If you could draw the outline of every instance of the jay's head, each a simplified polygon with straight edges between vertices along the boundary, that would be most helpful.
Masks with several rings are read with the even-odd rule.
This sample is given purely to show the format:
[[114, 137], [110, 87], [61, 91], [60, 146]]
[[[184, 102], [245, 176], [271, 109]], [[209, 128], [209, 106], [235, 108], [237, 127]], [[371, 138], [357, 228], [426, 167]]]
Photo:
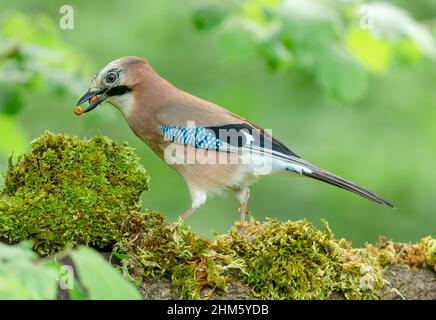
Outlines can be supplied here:
[[[144, 78], [147, 70], [150, 69], [145, 59], [131, 56], [118, 59], [111, 62], [107, 65], [95, 76], [91, 82], [88, 92], [81, 97], [77, 103], [76, 114], [86, 113], [94, 109], [105, 101], [110, 103], [126, 114], [131, 110], [134, 102], [134, 92], [139, 89]], [[79, 106], [88, 101], [90, 106], [83, 110]]]

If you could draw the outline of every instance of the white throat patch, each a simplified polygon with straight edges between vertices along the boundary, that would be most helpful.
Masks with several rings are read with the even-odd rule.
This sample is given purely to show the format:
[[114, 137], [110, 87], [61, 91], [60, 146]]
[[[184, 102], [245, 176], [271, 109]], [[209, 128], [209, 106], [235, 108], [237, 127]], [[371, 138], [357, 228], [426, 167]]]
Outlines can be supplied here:
[[134, 97], [132, 92], [126, 92], [125, 94], [118, 96], [111, 96], [105, 100], [110, 103], [119, 109], [123, 114], [126, 118], [128, 118], [133, 108], [134, 102]]

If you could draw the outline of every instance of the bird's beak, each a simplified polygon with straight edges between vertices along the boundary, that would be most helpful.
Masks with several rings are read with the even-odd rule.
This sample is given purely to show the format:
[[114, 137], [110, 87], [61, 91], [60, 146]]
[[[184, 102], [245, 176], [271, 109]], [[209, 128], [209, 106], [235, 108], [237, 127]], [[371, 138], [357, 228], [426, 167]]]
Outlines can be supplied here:
[[[86, 93], [78, 100], [76, 110], [76, 114], [80, 115], [79, 114], [88, 112], [94, 109], [103, 102], [107, 98], [107, 94], [106, 93], [112, 88], [108, 87], [110, 88], [103, 88], [99, 90], [93, 92], [89, 91]], [[87, 100], [90, 104], [86, 109], [82, 111], [80, 107], [82, 104], [86, 102]]]

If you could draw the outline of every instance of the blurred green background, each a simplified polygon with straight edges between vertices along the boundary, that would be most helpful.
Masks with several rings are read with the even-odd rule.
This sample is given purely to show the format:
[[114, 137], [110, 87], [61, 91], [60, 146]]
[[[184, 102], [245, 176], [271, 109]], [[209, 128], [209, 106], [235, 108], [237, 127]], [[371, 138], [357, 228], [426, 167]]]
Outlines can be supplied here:
[[[345, 191], [314, 181], [269, 176], [253, 185], [249, 207], [255, 218], [274, 217], [284, 220], [306, 218], [319, 226], [321, 217], [327, 219], [336, 236], [350, 239], [356, 246], [376, 241], [380, 234], [398, 241], [415, 241], [426, 235], [435, 235], [436, 217], [436, 73], [435, 56], [436, 4], [433, 0], [380, 2], [350, 1], [282, 1], [278, 0], [202, 1], [150, 0], [146, 1], [70, 1], [74, 14], [74, 29], [63, 30], [59, 27], [60, 9], [64, 1], [0, 1], [0, 170], [5, 171], [9, 153], [19, 154], [24, 151], [29, 141], [47, 130], [86, 137], [103, 134], [119, 142], [126, 141], [135, 148], [152, 177], [151, 191], [143, 195], [143, 206], [164, 212], [172, 222], [190, 206], [190, 196], [181, 178], [131, 132], [121, 114], [108, 104], [82, 117], [74, 116], [73, 109], [78, 98], [86, 91], [93, 74], [110, 61], [122, 56], [137, 55], [145, 57], [160, 74], [183, 90], [221, 105], [264, 127], [273, 129], [273, 134], [298, 154], [319, 166], [369, 188], [395, 204], [396, 210], [381, 207]], [[238, 219], [238, 201], [231, 194], [212, 198], [187, 221], [193, 230], [210, 237], [213, 231], [224, 232]]]

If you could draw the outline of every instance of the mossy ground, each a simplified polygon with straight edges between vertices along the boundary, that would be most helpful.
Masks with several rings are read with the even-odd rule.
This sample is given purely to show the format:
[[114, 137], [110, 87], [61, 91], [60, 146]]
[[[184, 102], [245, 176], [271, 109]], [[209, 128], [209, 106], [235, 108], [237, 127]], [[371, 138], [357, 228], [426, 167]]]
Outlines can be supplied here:
[[380, 268], [376, 260], [364, 255], [358, 250], [352, 249], [349, 243], [344, 240], [335, 240], [326, 222], [324, 222], [324, 230], [319, 230], [306, 220], [280, 222], [274, 219], [269, 219], [265, 223], [253, 222], [247, 226], [247, 233], [254, 241], [253, 245], [238, 236], [237, 228], [233, 228], [229, 234], [218, 237], [216, 246], [229, 255], [242, 259], [247, 263], [246, 273], [243, 277], [246, 282], [253, 290], [256, 296], [265, 299], [325, 299], [335, 293], [340, 293], [349, 299], [367, 299], [376, 298], [383, 284]]
[[337, 293], [348, 299], [376, 299], [383, 284], [382, 269], [385, 264], [403, 263], [418, 267], [425, 263], [436, 271], [436, 240], [428, 237], [415, 245], [400, 245], [384, 240], [376, 246], [368, 246], [362, 249], [353, 249], [347, 241], [335, 239], [326, 222], [323, 230], [319, 230], [306, 220], [280, 222], [271, 218], [263, 223], [251, 221], [245, 229], [253, 244], [240, 236], [236, 224], [227, 234], [219, 235], [212, 241], [200, 238], [179, 220], [173, 224], [166, 224], [163, 214], [150, 210], [140, 213], [140, 194], [148, 188], [149, 177], [132, 150], [125, 145], [119, 145], [104, 137], [97, 137], [90, 140], [80, 140], [75, 137], [47, 133], [32, 142], [32, 150], [14, 162], [10, 161], [4, 188], [0, 194], [0, 241], [15, 243], [25, 239], [33, 240], [35, 250], [42, 255], [54, 254], [68, 245], [75, 246], [85, 244], [100, 247], [116, 244], [113, 254], [121, 259], [121, 267], [126, 277], [140, 285], [155, 277], [165, 277], [170, 279], [173, 288], [180, 297], [189, 299], [210, 298], [216, 293], [226, 291], [234, 282], [243, 283], [251, 289], [253, 297], [265, 299], [325, 299]]
[[[265, 299], [325, 299], [335, 293], [343, 294], [347, 299], [376, 299], [383, 284], [380, 265], [376, 258], [368, 255], [361, 250], [354, 249], [344, 240], [335, 240], [326, 223], [324, 231], [319, 230], [305, 220], [281, 222], [271, 219], [264, 223], [254, 222], [247, 225], [247, 233], [255, 242], [251, 243], [239, 235], [236, 224], [228, 234], [221, 235], [213, 242], [200, 239], [179, 221], [172, 225], [166, 225], [158, 212], [148, 212], [141, 215], [132, 215], [127, 218], [127, 225], [132, 225], [125, 230], [125, 238], [120, 242], [117, 250], [127, 254], [122, 261], [124, 272], [137, 282], [141, 282], [151, 276], [157, 275], [171, 277], [173, 286], [183, 298], [208, 298], [217, 290], [225, 290], [232, 281], [241, 280], [253, 290], [253, 297]], [[150, 225], [150, 221], [158, 222]]]
[[428, 265], [432, 270], [436, 272], [436, 239], [429, 237], [422, 238], [417, 244], [409, 243], [397, 243], [390, 241], [383, 237], [381, 237], [376, 245], [368, 244], [364, 250], [366, 253], [378, 259], [379, 263], [383, 266], [390, 264], [405, 264], [414, 268], [422, 267]]
[[148, 188], [148, 175], [144, 168], [138, 164], [138, 159], [132, 149], [124, 145], [119, 145], [104, 137], [98, 137], [88, 140], [80, 140], [76, 137], [47, 133], [33, 141], [30, 152], [18, 158], [16, 162], [10, 160], [3, 189], [0, 196], [0, 238], [9, 243], [16, 243], [25, 239], [33, 240], [35, 250], [42, 255], [51, 254], [61, 250], [67, 244], [74, 246], [84, 244], [103, 247], [113, 244], [121, 238], [120, 228], [123, 221], [130, 212], [139, 210], [139, 201], [141, 193]]
[[173, 286], [183, 298], [194, 299], [211, 297], [215, 290], [225, 290], [227, 285], [231, 281], [230, 270], [235, 269], [242, 270], [244, 264], [242, 260], [215, 251], [210, 241], [200, 238], [180, 221], [170, 225], [166, 224], [163, 215], [154, 211], [147, 211], [143, 213], [135, 213], [128, 216], [124, 223], [123, 228], [124, 237], [118, 244], [116, 248], [117, 256], [123, 258], [122, 262], [124, 273], [138, 284], [150, 277], [157, 276], [165, 276], [171, 279]]

